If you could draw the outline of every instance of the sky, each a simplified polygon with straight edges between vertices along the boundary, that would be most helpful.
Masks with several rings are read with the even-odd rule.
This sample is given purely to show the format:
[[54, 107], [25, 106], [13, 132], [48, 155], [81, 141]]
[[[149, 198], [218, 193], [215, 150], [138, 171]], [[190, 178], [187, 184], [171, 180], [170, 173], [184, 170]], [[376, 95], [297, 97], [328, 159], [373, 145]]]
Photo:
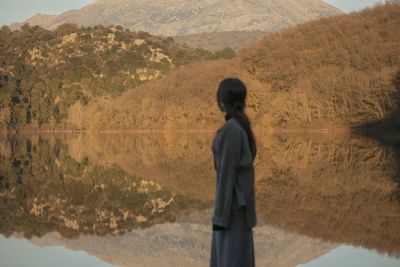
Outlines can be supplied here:
[[376, 0], [325, 0], [325, 2], [327, 2], [332, 5], [337, 7], [340, 9], [345, 12], [357, 11], [366, 7], [371, 6], [372, 6], [377, 3], [383, 2], [384, 1]]
[[[0, 0], [0, 25], [9, 24], [16, 22], [21, 22], [37, 13], [52, 14], [59, 14], [70, 9], [77, 9], [96, 1], [94, 0], [10, 0]], [[373, 5], [378, 2], [382, 2], [379, 0], [324, 0], [327, 2], [337, 7], [345, 12], [357, 11], [358, 10]]]
[[0, 0], [0, 25], [9, 24], [16, 22], [21, 22], [38, 13], [51, 14], [59, 14], [65, 11], [72, 9], [78, 9], [90, 3], [95, 2], [95, 0]]

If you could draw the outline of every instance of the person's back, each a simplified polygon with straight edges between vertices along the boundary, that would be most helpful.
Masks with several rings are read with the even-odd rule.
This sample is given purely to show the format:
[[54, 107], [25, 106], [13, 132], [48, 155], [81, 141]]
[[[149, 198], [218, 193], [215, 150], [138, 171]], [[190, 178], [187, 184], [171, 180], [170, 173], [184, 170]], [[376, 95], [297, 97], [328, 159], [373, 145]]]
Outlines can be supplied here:
[[253, 163], [257, 152], [254, 138], [248, 118], [244, 112], [246, 93], [246, 88], [242, 82], [235, 78], [229, 78], [222, 81], [219, 86], [217, 96], [217, 101], [221, 110], [226, 112], [224, 125], [217, 132], [212, 143], [212, 150], [214, 158], [214, 165], [216, 172], [216, 186], [214, 212], [211, 220], [213, 227], [210, 267], [250, 267], [255, 266], [253, 235], [253, 228], [256, 224], [254, 177], [254, 168]]
[[[232, 198], [232, 209], [238, 209], [245, 204], [246, 208], [246, 219], [247, 227], [251, 228], [255, 226], [257, 222], [256, 218], [255, 195], [255, 190], [254, 185], [255, 181], [255, 177], [252, 154], [251, 153], [249, 144], [247, 134], [240, 126], [235, 119], [231, 118], [225, 122], [224, 126], [218, 130], [213, 142], [212, 148], [214, 155], [214, 160], [217, 161], [220, 157], [221, 151], [218, 151], [221, 145], [222, 138], [225, 131], [238, 131], [239, 135], [233, 135], [241, 138], [237, 140], [232, 140], [233, 145], [240, 147], [240, 155], [239, 155], [234, 186], [234, 190]], [[219, 162], [214, 162], [218, 174]], [[233, 154], [228, 156], [234, 156]]]

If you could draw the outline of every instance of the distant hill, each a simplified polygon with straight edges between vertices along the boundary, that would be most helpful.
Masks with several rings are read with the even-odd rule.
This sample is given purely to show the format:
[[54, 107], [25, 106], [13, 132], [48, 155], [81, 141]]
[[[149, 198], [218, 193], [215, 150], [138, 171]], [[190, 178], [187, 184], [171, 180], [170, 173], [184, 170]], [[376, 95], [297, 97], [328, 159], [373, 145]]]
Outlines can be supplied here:
[[170, 71], [183, 65], [204, 59], [226, 58], [234, 56], [234, 51], [227, 49], [214, 53], [201, 49], [194, 49], [175, 43], [172, 38], [164, 38], [151, 35], [145, 32], [134, 32], [124, 29], [120, 26], [112, 27], [94, 26], [96, 27], [79, 28], [71, 24], [62, 24], [54, 31], [49, 31], [37, 26], [31, 27], [26, 24], [19, 31], [11, 31], [6, 25], [0, 29], [0, 128], [9, 126], [19, 127], [61, 123], [67, 118], [69, 108], [77, 101], [85, 106], [94, 99], [114, 97], [126, 90], [148, 81], [160, 78]]
[[208, 32], [196, 34], [173, 36], [173, 39], [178, 43], [184, 44], [185, 43], [190, 47], [206, 49], [206, 50], [215, 51], [220, 50], [226, 47], [230, 47], [236, 51], [254, 42], [259, 39], [266, 34], [266, 32], [257, 30], [258, 31], [240, 31], [218, 32]]
[[[157, 0], [149, 2], [142, 0], [99, 0], [78, 10], [71, 10], [58, 15], [38, 14], [23, 22], [32, 25], [39, 25], [47, 29], [54, 29], [59, 25], [65, 23], [73, 23], [84, 26], [105, 25], [119, 25], [132, 30], [140, 30], [159, 35], [169, 36], [193, 34], [202, 32], [254, 30], [269, 31], [275, 31], [284, 27], [302, 23], [306, 21], [339, 14], [341, 11], [321, 0], [256, 0], [250, 1], [232, 0], [213, 0], [191, 1], [187, 0], [167, 1]], [[22, 24], [14, 24], [13, 27], [17, 27]]]
[[240, 51], [235, 59], [191, 64], [175, 71], [162, 79], [144, 84], [126, 92], [114, 101], [97, 102], [90, 105], [80, 119], [86, 122], [85, 129], [188, 128], [213, 129], [222, 122], [222, 116], [217, 106], [215, 93], [219, 82], [224, 78], [230, 76], [240, 77], [248, 86], [249, 96], [246, 110], [254, 123], [254, 127], [330, 127], [347, 126], [382, 118], [399, 108], [400, 96], [392, 83], [395, 74], [400, 67], [400, 4], [388, 4], [356, 13], [319, 20], [275, 33], [269, 33], [260, 40]]

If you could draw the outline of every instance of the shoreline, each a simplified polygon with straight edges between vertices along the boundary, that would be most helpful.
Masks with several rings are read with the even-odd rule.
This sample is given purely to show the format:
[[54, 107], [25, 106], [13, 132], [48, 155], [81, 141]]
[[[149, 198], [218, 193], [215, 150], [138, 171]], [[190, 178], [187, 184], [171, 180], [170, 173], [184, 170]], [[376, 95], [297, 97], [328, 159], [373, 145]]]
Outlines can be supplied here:
[[[119, 129], [111, 130], [113, 129], [95, 130], [69, 130], [65, 129], [43, 130], [31, 130], [27, 129], [17, 130], [12, 130], [0, 131], [0, 134], [11, 134], [34, 133], [152, 133], [157, 132], [164, 133], [175, 132], [192, 133], [215, 132], [219, 127], [213, 128], [206, 128], [208, 129], [201, 128], [197, 129], [189, 128], [168, 128], [158, 129], [154, 128], [140, 129]], [[253, 128], [253, 132], [283, 133], [306, 133], [311, 132], [315, 133], [350, 132], [352, 127], [333, 127], [311, 128], [262, 128], [257, 127]]]
[[[253, 132], [256, 134], [307, 134], [317, 134], [326, 136], [331, 135], [362, 135], [366, 136], [370, 135], [381, 136], [390, 136], [390, 139], [396, 140], [400, 138], [400, 131], [386, 125], [377, 124], [375, 125], [361, 125], [338, 126], [331, 125], [323, 127], [290, 127], [284, 128], [262, 127], [257, 126], [253, 127]], [[43, 134], [47, 135], [56, 134], [134, 134], [201, 134], [213, 134], [224, 124], [222, 123], [213, 127], [201, 128], [153, 128], [131, 129], [112, 129], [90, 130], [57, 129], [21, 129], [15, 130], [15, 129], [0, 131], [0, 135], [39, 135]]]

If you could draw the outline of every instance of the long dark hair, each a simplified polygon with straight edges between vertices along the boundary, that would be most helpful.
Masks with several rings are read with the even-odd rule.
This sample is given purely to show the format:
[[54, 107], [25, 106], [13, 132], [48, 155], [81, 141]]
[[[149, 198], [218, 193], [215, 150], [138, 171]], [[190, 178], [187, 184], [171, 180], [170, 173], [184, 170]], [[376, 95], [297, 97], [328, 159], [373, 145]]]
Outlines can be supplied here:
[[[226, 78], [220, 82], [217, 93], [217, 102], [219, 107], [222, 111], [226, 112], [225, 116], [225, 120], [232, 118], [236, 120], [239, 124], [245, 131], [247, 135], [249, 142], [251, 151], [253, 156], [253, 160], [255, 159], [257, 152], [257, 148], [254, 135], [251, 128], [251, 124], [248, 117], [244, 111], [246, 104], [247, 88], [241, 80], [237, 78]], [[221, 105], [222, 102], [223, 108]]]

